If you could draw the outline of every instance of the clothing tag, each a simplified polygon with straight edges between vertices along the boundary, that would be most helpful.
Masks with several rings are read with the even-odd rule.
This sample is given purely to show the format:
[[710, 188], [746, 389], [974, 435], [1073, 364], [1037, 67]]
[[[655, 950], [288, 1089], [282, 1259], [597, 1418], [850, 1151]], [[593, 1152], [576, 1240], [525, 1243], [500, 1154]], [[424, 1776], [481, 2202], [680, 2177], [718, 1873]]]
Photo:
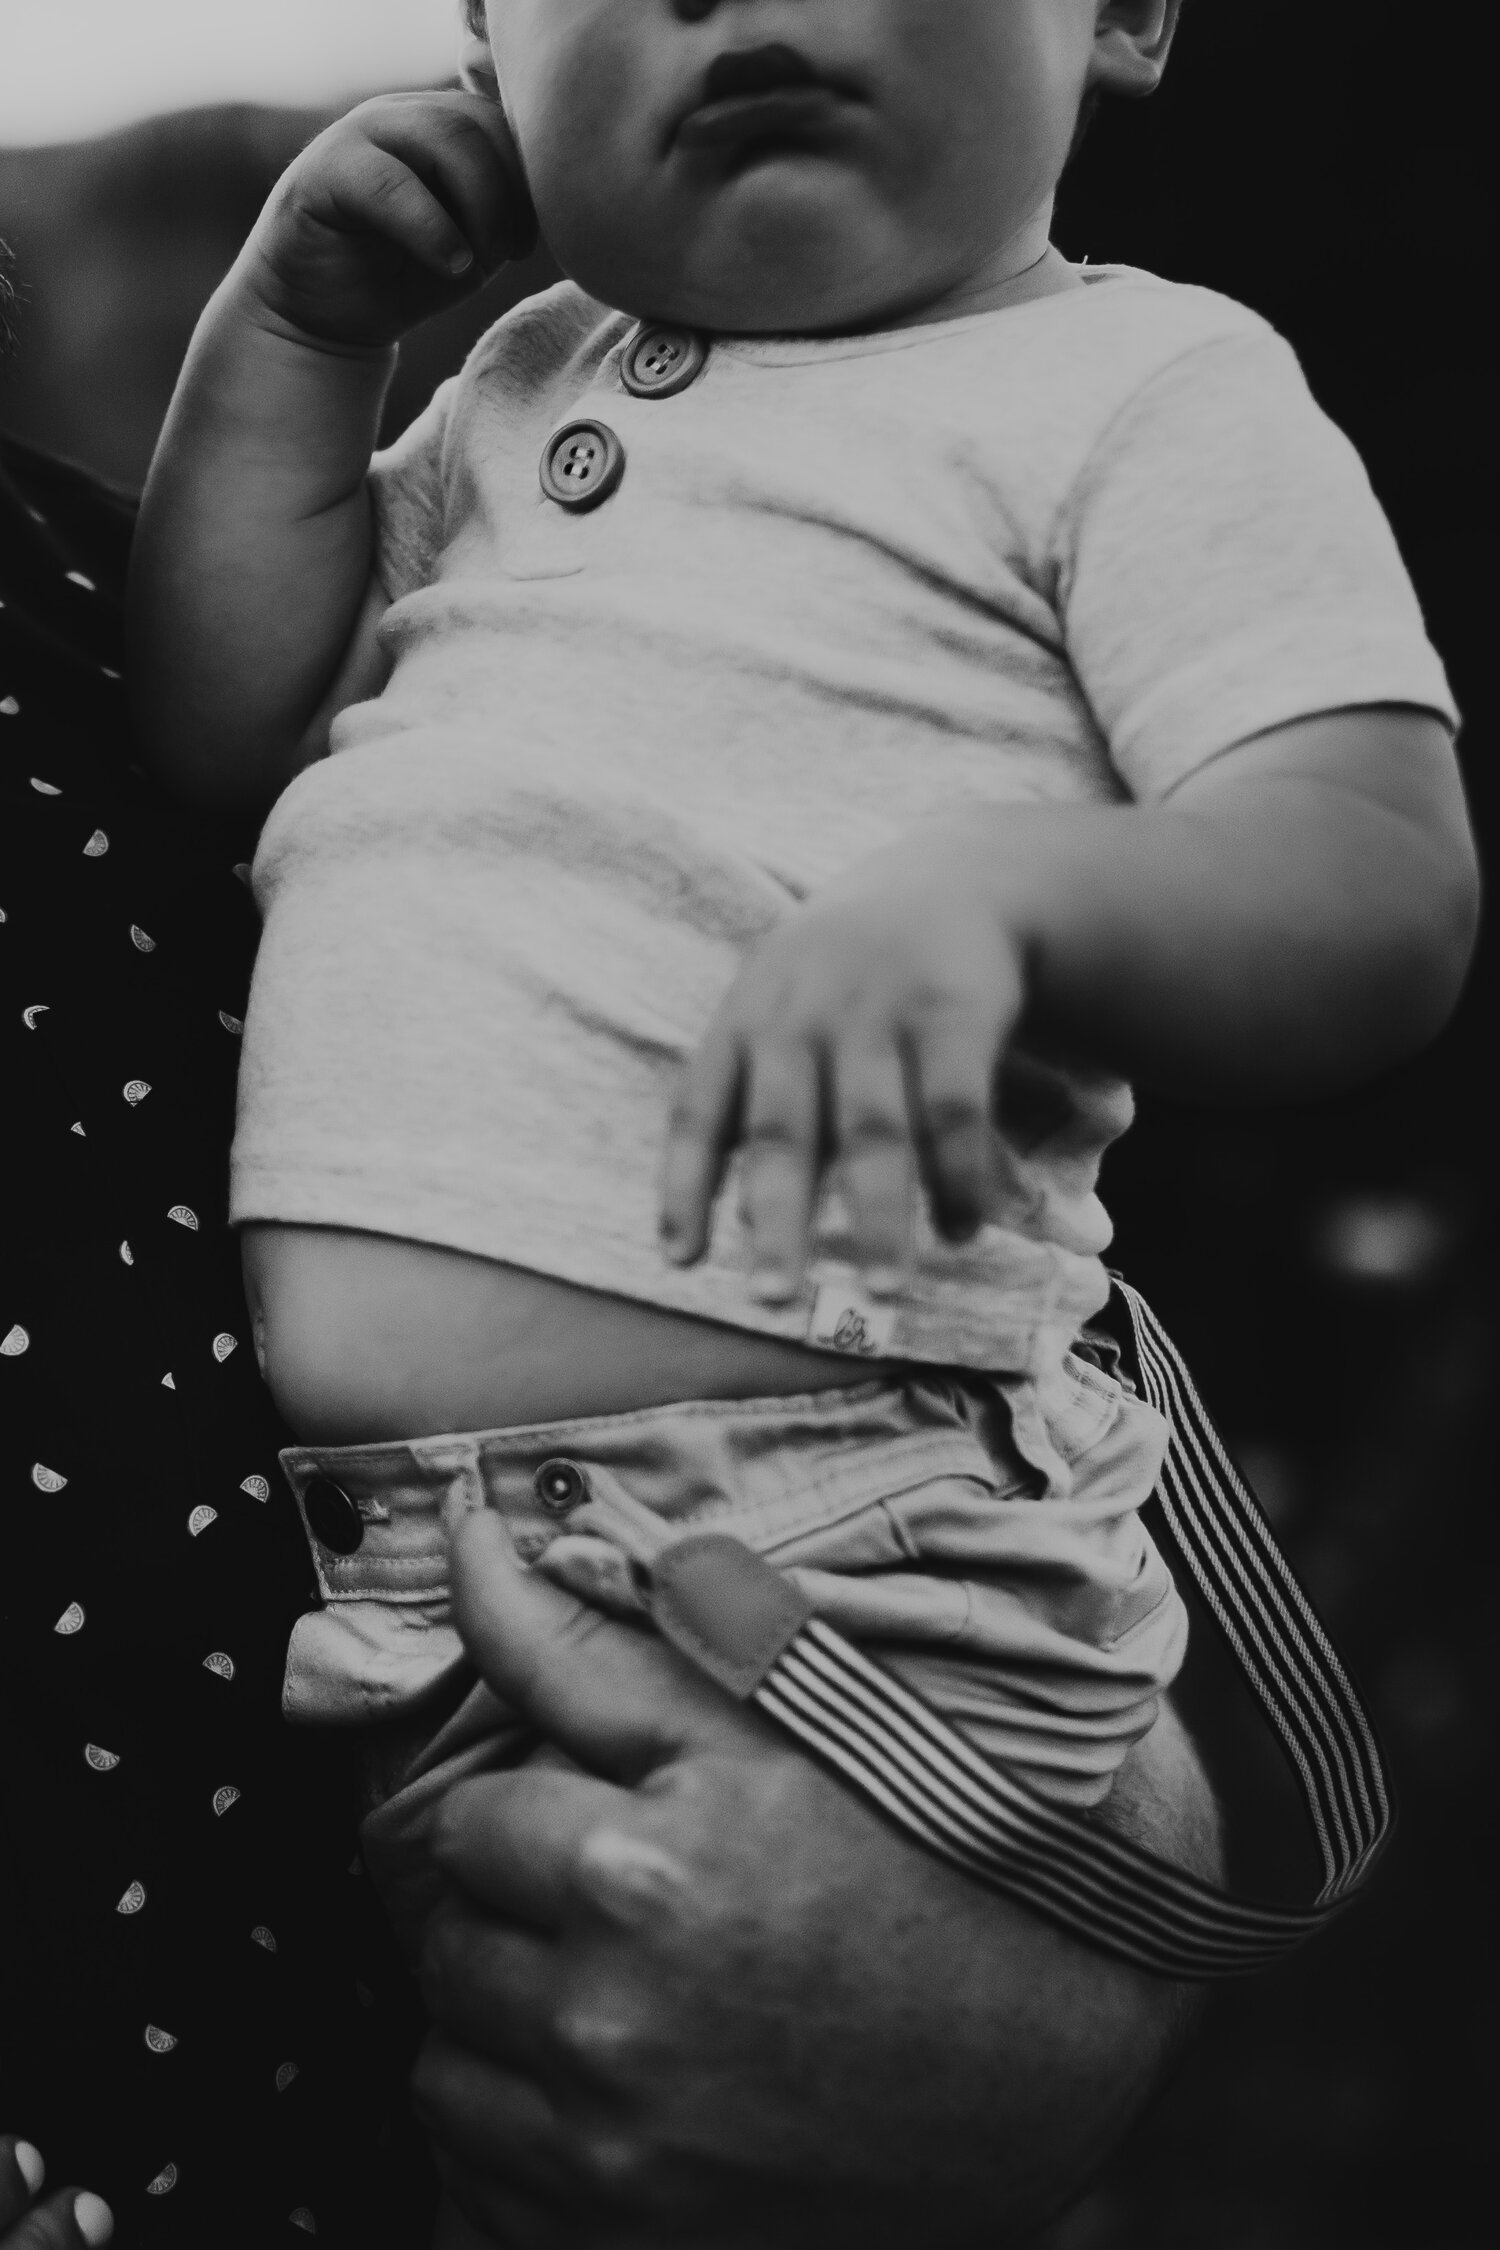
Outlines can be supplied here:
[[898, 1312], [896, 1304], [876, 1300], [853, 1279], [826, 1281], [818, 1287], [808, 1327], [807, 1340], [815, 1345], [855, 1356], [874, 1358], [890, 1355]]

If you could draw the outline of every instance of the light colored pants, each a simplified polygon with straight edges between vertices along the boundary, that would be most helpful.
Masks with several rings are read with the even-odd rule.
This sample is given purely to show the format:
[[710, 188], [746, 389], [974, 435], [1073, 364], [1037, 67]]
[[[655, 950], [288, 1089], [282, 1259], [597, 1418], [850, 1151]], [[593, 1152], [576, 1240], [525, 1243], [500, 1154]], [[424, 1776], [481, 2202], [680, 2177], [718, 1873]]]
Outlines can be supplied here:
[[[316, 1477], [340, 1487], [357, 1551], [338, 1554], [308, 1530], [325, 1607], [299, 1620], [289, 1650], [283, 1704], [293, 1719], [370, 1727], [367, 1859], [397, 1926], [413, 1936], [432, 1896], [422, 1840], [433, 1807], [456, 1778], [519, 1761], [533, 1740], [476, 1678], [451, 1621], [447, 1584], [448, 1531], [465, 1511], [488, 1506], [503, 1515], [519, 1555], [608, 1609], [641, 1608], [629, 1567], [687, 1531], [728, 1531], [788, 1573], [828, 1621], [894, 1669], [987, 1753], [1048, 1797], [1080, 1808], [1100, 1801], [1130, 1746], [1149, 1728], [1186, 1651], [1186, 1613], [1167, 1568], [1138, 1516], [1156, 1481], [1167, 1433], [1155, 1411], [1084, 1357], [1070, 1355], [1047, 1383], [937, 1370], [799, 1397], [691, 1403], [546, 1425], [351, 1447], [288, 1449], [281, 1460], [302, 1508]], [[581, 1504], [536, 1486], [538, 1468], [559, 1457], [586, 1467], [589, 1492]]]

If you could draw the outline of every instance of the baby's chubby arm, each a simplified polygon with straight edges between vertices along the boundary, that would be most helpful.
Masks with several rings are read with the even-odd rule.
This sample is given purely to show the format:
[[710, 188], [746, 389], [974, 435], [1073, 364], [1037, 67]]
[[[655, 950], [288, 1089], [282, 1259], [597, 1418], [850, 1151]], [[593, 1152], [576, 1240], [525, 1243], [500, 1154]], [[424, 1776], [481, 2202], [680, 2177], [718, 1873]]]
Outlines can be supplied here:
[[790, 1300], [800, 1287], [815, 1196], [825, 1167], [837, 1165], [866, 1276], [876, 1294], [898, 1289], [908, 1257], [916, 1192], [924, 1190], [937, 1231], [953, 1242], [970, 1238], [992, 1209], [1000, 1151], [992, 1126], [1001, 1059], [1019, 1036], [1033, 1049], [1081, 1056], [1187, 1098], [1279, 1101], [1333, 1091], [1401, 1059], [1434, 1035], [1456, 1000], [1474, 941], [1479, 885], [1457, 766], [1446, 727], [1418, 710], [1375, 707], [1332, 712], [1258, 736], [1218, 755], [1157, 804], [969, 807], [859, 864], [807, 903], [750, 956], [685, 1073], [668, 1134], [662, 1209], [663, 1248], [679, 1264], [703, 1255], [712, 1204], [732, 1151], [743, 1148], [742, 1200], [752, 1243], [752, 1292], [769, 1304]]
[[530, 248], [536, 229], [519, 162], [498, 105], [465, 93], [415, 93], [366, 102], [315, 139], [279, 182], [244, 250], [208, 305], [195, 333], [148, 480], [133, 555], [129, 597], [133, 690], [147, 758], [168, 785], [215, 806], [261, 810], [302, 766], [323, 752], [332, 711], [381, 684], [372, 630], [386, 601], [372, 575], [367, 471], [400, 336], [424, 319], [467, 296], [503, 261]]

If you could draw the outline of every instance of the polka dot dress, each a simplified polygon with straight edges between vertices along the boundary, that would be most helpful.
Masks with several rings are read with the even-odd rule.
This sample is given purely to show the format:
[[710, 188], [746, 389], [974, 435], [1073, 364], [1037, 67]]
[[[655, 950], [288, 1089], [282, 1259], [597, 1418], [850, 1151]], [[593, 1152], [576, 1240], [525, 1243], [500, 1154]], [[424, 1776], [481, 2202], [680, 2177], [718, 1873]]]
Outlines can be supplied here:
[[256, 919], [236, 865], [246, 840], [208, 835], [156, 800], [129, 765], [121, 676], [120, 596], [131, 511], [80, 475], [0, 440], [0, 1055], [5, 1099], [0, 1243], [0, 1961], [0, 2125], [41, 2145], [53, 2180], [87, 2183], [114, 2205], [118, 2245], [265, 2246], [302, 2239], [413, 2250], [426, 2243], [427, 2174], [404, 2110], [415, 2011], [353, 1858], [354, 1822], [344, 1739], [287, 1729], [279, 1714], [281, 1661], [291, 1620], [311, 1599], [305, 1547], [275, 1459], [282, 1435], [257, 1377], [225, 1208], [234, 1076]]

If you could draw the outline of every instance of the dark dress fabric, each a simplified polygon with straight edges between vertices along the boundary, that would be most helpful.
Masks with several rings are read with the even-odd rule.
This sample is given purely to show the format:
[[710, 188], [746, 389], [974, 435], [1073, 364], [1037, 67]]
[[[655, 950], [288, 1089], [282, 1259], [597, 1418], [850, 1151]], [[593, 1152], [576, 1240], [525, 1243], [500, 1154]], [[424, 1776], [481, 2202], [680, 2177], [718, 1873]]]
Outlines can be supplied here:
[[283, 1437], [258, 1378], [225, 1208], [237, 1041], [256, 931], [252, 902], [234, 868], [248, 841], [210, 833], [163, 804], [131, 766], [121, 680], [121, 591], [132, 509], [78, 472], [0, 440], [0, 1161], [0, 2124], [42, 2147], [52, 2180], [91, 2185], [114, 2206], [120, 2249], [321, 2241], [420, 2250], [429, 2181], [404, 2111], [414, 2009], [358, 1872], [346, 1740], [291, 1730], [279, 1716], [281, 1661], [291, 1621], [312, 1595], [305, 1545], [275, 1458]]

